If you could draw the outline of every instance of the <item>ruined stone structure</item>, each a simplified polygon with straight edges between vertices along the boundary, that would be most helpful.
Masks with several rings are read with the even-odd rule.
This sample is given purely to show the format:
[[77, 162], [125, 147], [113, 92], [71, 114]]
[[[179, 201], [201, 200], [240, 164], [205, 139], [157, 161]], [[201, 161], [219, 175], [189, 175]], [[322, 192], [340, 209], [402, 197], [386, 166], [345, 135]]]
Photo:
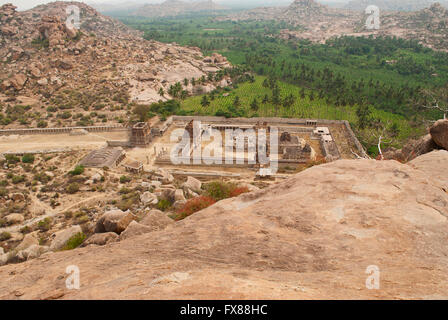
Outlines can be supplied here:
[[77, 131], [96, 132], [105, 132], [126, 131], [130, 129], [122, 126], [114, 125], [116, 126], [98, 126], [76, 127], [72, 127], [50, 128], [34, 128], [12, 129], [4, 129], [0, 130], [0, 136], [17, 134], [20, 135], [45, 134], [70, 134]]
[[131, 138], [130, 142], [131, 146], [136, 147], [145, 147], [149, 145], [151, 141], [151, 131], [149, 126], [148, 123], [144, 122], [139, 122], [132, 127], [131, 134]]
[[[306, 120], [272, 119], [223, 119], [216, 117], [180, 117], [174, 116], [176, 126], [185, 128], [185, 134], [190, 136], [190, 150], [178, 157], [184, 165], [200, 165], [204, 163], [213, 163], [215, 158], [202, 156], [202, 162], [192, 161], [191, 155], [202, 154], [195, 151], [199, 148], [204, 148], [210, 140], [213, 130], [218, 130], [222, 135], [222, 157], [226, 160], [218, 166], [246, 167], [251, 168], [258, 163], [264, 163], [275, 161], [284, 166], [305, 163], [316, 160], [318, 154], [322, 155], [330, 161], [340, 158], [340, 155], [328, 127], [317, 127], [318, 120]], [[171, 163], [167, 152], [157, 154], [156, 163], [161, 164], [167, 164]], [[271, 148], [273, 129], [280, 135], [275, 148]], [[267, 134], [265, 139], [258, 136], [263, 133]], [[194, 138], [194, 132], [200, 137]], [[312, 140], [320, 141], [317, 145]], [[232, 132], [234, 136], [227, 136]], [[227, 159], [232, 159], [229, 163]]]
[[307, 161], [315, 159], [315, 151], [311, 147], [305, 140], [300, 138], [296, 136], [292, 136], [289, 132], [283, 132], [280, 138], [279, 149], [279, 153], [281, 156], [281, 160], [290, 160]]
[[86, 156], [79, 164], [85, 167], [104, 168], [102, 167], [114, 168], [119, 166], [121, 162], [125, 159], [126, 156], [124, 150], [121, 148], [112, 148], [106, 147], [101, 149], [93, 151]]
[[127, 172], [130, 172], [136, 174], [143, 172], [143, 165], [141, 162], [137, 161], [130, 161], [124, 164], [123, 165], [123, 166]]

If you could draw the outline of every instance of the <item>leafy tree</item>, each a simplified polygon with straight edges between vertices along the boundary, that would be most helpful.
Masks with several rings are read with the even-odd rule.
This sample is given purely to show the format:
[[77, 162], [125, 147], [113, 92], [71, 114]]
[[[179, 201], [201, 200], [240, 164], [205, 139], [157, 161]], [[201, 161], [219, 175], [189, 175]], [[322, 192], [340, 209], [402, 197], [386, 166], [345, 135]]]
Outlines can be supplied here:
[[210, 101], [208, 100], [207, 95], [204, 95], [202, 98], [201, 103], [202, 107], [206, 107], [210, 105]]
[[397, 123], [395, 122], [394, 122], [389, 129], [389, 133], [391, 137], [395, 138], [399, 135], [400, 131], [400, 129]]
[[256, 98], [254, 98], [254, 99], [251, 104], [251, 106], [250, 104], [252, 110], [257, 111], [259, 107], [258, 104], [258, 102]]
[[361, 129], [363, 129], [367, 127], [369, 123], [371, 114], [372, 113], [368, 105], [361, 105], [357, 107], [356, 113], [358, 120], [358, 127]]
[[265, 104], [269, 102], [269, 98], [267, 94], [265, 94], [265, 96], [263, 98], [262, 103]]
[[233, 105], [235, 107], [239, 107], [241, 104], [239, 96], [236, 96], [234, 100]]
[[277, 85], [276, 87], [273, 88], [273, 90], [272, 103], [277, 106], [281, 104], [280, 95], [280, 90]]
[[33, 163], [35, 159], [34, 155], [30, 154], [25, 154], [22, 158], [22, 162], [25, 163]]
[[315, 98], [314, 93], [315, 92], [311, 92], [309, 96], [310, 101], [314, 101]]
[[146, 105], [138, 105], [134, 107], [133, 112], [135, 114], [139, 117], [139, 121], [142, 122], [146, 122], [150, 117], [150, 106]]

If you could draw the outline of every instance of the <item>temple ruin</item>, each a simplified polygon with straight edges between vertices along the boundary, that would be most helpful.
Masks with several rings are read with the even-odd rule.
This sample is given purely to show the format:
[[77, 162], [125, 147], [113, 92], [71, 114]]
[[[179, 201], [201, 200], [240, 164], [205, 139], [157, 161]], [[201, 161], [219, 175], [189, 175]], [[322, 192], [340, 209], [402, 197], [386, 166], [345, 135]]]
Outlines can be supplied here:
[[122, 148], [113, 148], [108, 147], [92, 151], [83, 159], [78, 163], [84, 167], [101, 168], [105, 167], [110, 168], [115, 168], [119, 166], [121, 162], [125, 159], [126, 155]]
[[[350, 127], [348, 121], [283, 118], [232, 118], [200, 116], [172, 116], [162, 122], [157, 119], [149, 122], [139, 122], [130, 127], [120, 127], [116, 126], [37, 129], [0, 130], [0, 135], [17, 135], [32, 136], [41, 134], [46, 135], [66, 135], [67, 148], [57, 148], [21, 150], [13, 149], [13, 145], [2, 153], [45, 153], [57, 150], [64, 152], [87, 146], [86, 137], [92, 135], [101, 140], [100, 133], [113, 139], [105, 138], [105, 146], [95, 143], [97, 150], [91, 151], [79, 164], [88, 167], [103, 167], [116, 168], [121, 167], [130, 172], [139, 173], [153, 166], [188, 171], [184, 166], [202, 167], [205, 173], [222, 168], [231, 168], [244, 173], [263, 168], [263, 163], [275, 161], [281, 167], [297, 168], [314, 161], [331, 161], [365, 156], [365, 152]], [[173, 163], [171, 156], [172, 150], [178, 142], [171, 139], [175, 130], [181, 130], [184, 136], [188, 136], [188, 147], [179, 157], [181, 164]], [[210, 146], [217, 131], [222, 140], [220, 145]], [[215, 152], [221, 156], [222, 162], [216, 161]], [[199, 161], [193, 161], [195, 155], [200, 154]], [[79, 137], [79, 147], [76, 146], [76, 137]], [[122, 163], [128, 155], [129, 162]], [[60, 138], [54, 137], [54, 144]], [[86, 149], [94, 149], [94, 144]], [[271, 148], [272, 141], [276, 145]]]
[[[364, 155], [364, 150], [354, 135], [347, 121], [305, 119], [255, 118], [245, 119], [241, 118], [231, 119], [216, 117], [202, 117], [172, 116], [172, 122], [171, 131], [178, 128], [184, 128], [190, 139], [189, 151], [178, 156], [183, 165], [204, 166], [206, 161], [210, 163], [212, 159], [202, 156], [202, 162], [190, 161], [194, 154], [202, 153], [210, 142], [210, 138], [213, 134], [213, 130], [219, 131], [222, 135], [222, 152], [223, 158], [231, 155], [234, 159], [233, 163], [223, 162], [218, 166], [255, 168], [259, 167], [260, 157], [266, 157], [271, 160], [275, 160], [281, 165], [285, 166], [305, 164], [316, 159], [324, 159], [328, 162], [343, 158], [352, 158], [354, 153]], [[164, 145], [156, 154], [155, 163], [159, 165], [171, 165], [169, 148]], [[266, 134], [265, 144], [260, 150], [260, 145], [254, 150], [249, 150], [248, 145], [258, 145], [254, 142], [259, 140], [259, 131]], [[277, 150], [271, 150], [271, 132], [275, 129], [278, 134]], [[239, 133], [232, 138], [230, 147], [224, 141], [228, 130]], [[244, 146], [244, 152], [236, 148], [238, 142]], [[258, 154], [264, 148], [267, 154]], [[340, 150], [338, 143], [344, 146], [344, 150]], [[173, 143], [167, 141], [167, 144], [173, 147]], [[251, 144], [249, 139], [255, 139]]]
[[141, 122], [137, 123], [132, 127], [131, 132], [130, 145], [133, 147], [145, 147], [149, 145], [152, 139], [151, 138], [152, 136], [150, 127], [148, 123], [146, 122]]

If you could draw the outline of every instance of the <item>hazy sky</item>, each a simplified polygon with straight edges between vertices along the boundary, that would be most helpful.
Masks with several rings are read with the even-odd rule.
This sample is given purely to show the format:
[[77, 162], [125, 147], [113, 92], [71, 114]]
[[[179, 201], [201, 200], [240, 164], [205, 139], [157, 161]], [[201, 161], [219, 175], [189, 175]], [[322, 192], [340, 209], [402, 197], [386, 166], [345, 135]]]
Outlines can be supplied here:
[[[24, 10], [32, 8], [38, 5], [47, 3], [55, 1], [53, 0], [0, 0], [0, 5], [6, 4], [7, 3], [11, 3], [18, 7], [18, 10]], [[84, 1], [80, 0], [79, 2], [87, 2], [89, 1]], [[99, 1], [93, 0], [93, 4], [94, 3]]]
[[[24, 10], [29, 9], [38, 5], [55, 1], [53, 0], [0, 0], [0, 5], [7, 3], [12, 3], [19, 8], [17, 10]], [[159, 3], [165, 0], [133, 0], [129, 1], [107, 0], [78, 0], [79, 2], [92, 3], [124, 3], [128, 2], [131, 3]], [[262, 0], [248, 0], [248, 2], [255, 3], [262, 5], [264, 1]], [[324, 2], [348, 2], [348, 0], [324, 0]], [[216, 2], [220, 3], [225, 5], [226, 0], [216, 0]], [[278, 2], [286, 2], [283, 0]], [[291, 3], [294, 0], [290, 0]], [[240, 0], [243, 2], [245, 0]], [[273, 1], [268, 1], [271, 3]]]

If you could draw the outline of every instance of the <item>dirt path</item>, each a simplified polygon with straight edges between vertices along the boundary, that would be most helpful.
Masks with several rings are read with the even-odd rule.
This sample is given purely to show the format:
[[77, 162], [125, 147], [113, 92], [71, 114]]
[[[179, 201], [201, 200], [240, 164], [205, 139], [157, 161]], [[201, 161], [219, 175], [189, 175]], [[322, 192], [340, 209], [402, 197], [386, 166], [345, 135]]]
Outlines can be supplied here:
[[105, 132], [103, 133], [98, 133], [79, 136], [72, 136], [69, 134], [63, 134], [22, 135], [0, 136], [0, 152], [16, 151], [32, 151], [58, 149], [93, 149], [103, 147], [105, 146], [107, 140], [128, 140], [127, 132]]
[[0, 232], [16, 232], [23, 228], [27, 226], [31, 226], [49, 217], [53, 217], [66, 212], [78, 206], [86, 203], [93, 200], [107, 197], [107, 195], [99, 195], [93, 196], [82, 200], [75, 203], [59, 211], [56, 211], [49, 206], [43, 203], [34, 196], [31, 196], [32, 201], [37, 205], [45, 209], [46, 212], [50, 211], [50, 213], [47, 213], [41, 216], [36, 217], [29, 220], [19, 225], [9, 226], [11, 227], [0, 228]]

